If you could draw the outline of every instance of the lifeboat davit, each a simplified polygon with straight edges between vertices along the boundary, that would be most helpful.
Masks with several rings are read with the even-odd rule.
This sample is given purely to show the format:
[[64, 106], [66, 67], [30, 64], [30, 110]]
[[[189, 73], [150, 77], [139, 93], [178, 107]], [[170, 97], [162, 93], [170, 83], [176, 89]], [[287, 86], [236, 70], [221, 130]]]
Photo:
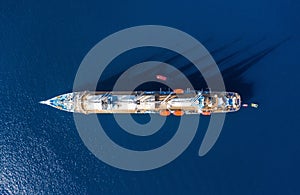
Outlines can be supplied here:
[[184, 111], [180, 110], [175, 110], [173, 113], [173, 115], [178, 116], [183, 116], [184, 115]]
[[211, 115], [211, 112], [207, 111], [203, 112], [200, 114], [207, 116]]
[[163, 116], [169, 116], [170, 115], [170, 111], [168, 110], [162, 110], [161, 112], [160, 110], [160, 115]]
[[173, 92], [177, 94], [183, 94], [184, 92], [184, 90], [182, 89], [174, 89]]

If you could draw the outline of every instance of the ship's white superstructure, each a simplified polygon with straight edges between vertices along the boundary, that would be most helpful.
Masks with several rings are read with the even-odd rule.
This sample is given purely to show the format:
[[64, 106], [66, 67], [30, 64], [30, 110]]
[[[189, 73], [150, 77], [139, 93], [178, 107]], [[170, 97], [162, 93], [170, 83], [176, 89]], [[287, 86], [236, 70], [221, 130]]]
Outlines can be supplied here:
[[181, 116], [184, 114], [198, 114], [209, 115], [212, 113], [221, 113], [234, 112], [239, 110], [241, 106], [241, 98], [238, 93], [230, 92], [215, 92], [205, 91], [187, 90], [177, 89], [173, 91], [136, 91], [132, 92], [126, 91], [113, 91], [109, 92], [105, 91], [98, 91], [94, 92], [90, 91], [76, 92], [60, 95], [48, 100], [39, 102], [65, 111], [89, 114], [92, 113], [158, 113], [163, 116], [169, 116], [171, 113], [177, 116]]

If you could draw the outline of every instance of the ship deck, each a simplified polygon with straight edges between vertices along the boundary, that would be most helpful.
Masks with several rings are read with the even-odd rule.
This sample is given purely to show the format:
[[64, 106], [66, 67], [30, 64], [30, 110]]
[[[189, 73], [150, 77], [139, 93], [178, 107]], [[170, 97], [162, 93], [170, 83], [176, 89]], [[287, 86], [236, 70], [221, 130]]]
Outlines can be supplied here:
[[[240, 96], [236, 93], [220, 92], [200, 93], [196, 91], [179, 94], [171, 92], [164, 92], [163, 94], [159, 92], [125, 92], [119, 91], [117, 92], [87, 92], [77, 97], [77, 102], [75, 108], [75, 112], [90, 113], [158, 113], [165, 110], [172, 112], [180, 110], [188, 114], [196, 114], [205, 112], [214, 113], [236, 112], [240, 107]], [[228, 100], [236, 102], [230, 106]]]

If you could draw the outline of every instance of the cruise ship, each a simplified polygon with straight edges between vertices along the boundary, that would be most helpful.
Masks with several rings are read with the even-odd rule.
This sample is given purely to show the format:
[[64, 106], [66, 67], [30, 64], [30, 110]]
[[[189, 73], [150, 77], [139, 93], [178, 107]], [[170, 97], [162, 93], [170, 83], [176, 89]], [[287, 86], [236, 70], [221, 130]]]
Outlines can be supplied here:
[[157, 91], [90, 91], [74, 92], [60, 95], [45, 101], [41, 101], [40, 103], [45, 104], [64, 111], [79, 113], [89, 114], [93, 113], [97, 114], [108, 113], [126, 113], [130, 114], [139, 113], [156, 113], [162, 116], [168, 116], [172, 114], [176, 116], [182, 116], [185, 114], [195, 114], [210, 115], [213, 113], [225, 113], [238, 111], [241, 106], [241, 98], [239, 94], [234, 92], [215, 92], [209, 91], [175, 89], [176, 90], [162, 91], [163, 90]]

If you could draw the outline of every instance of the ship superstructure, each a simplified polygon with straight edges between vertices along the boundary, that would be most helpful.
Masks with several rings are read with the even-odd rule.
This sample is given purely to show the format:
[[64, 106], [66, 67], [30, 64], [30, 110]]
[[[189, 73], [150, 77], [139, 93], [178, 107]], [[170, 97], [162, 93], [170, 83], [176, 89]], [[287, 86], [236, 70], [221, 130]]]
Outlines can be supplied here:
[[158, 113], [163, 116], [168, 116], [172, 114], [179, 116], [186, 114], [198, 114], [209, 115], [212, 113], [221, 113], [234, 112], [239, 110], [241, 106], [241, 98], [239, 94], [234, 92], [218, 92], [176, 89], [173, 91], [132, 91], [134, 92], [126, 91], [90, 91], [74, 92], [60, 95], [48, 100], [39, 102], [65, 111], [88, 114], [93, 113]]

